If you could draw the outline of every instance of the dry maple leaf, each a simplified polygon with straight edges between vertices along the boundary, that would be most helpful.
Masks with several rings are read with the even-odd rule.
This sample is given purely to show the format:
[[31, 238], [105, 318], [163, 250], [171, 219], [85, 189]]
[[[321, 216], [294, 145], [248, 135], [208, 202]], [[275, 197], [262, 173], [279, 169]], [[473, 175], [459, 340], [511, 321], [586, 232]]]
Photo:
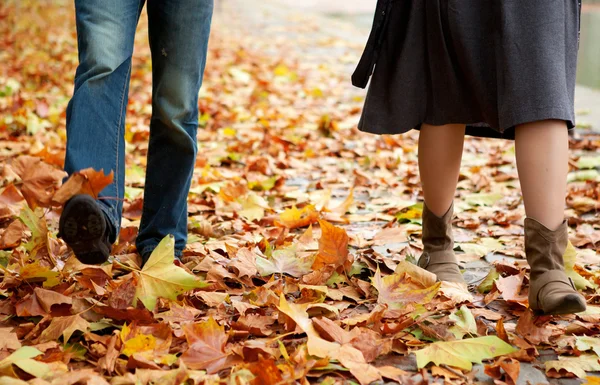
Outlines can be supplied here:
[[13, 161], [11, 165], [14, 171], [18, 174], [22, 181], [21, 191], [30, 207], [34, 209], [39, 206], [44, 207], [49, 207], [52, 199], [62, 180], [66, 176], [65, 172], [54, 167], [42, 161], [40, 158], [28, 156], [20, 156]]
[[179, 295], [187, 291], [197, 288], [205, 287], [206, 283], [202, 282], [195, 276], [187, 272], [180, 267], [174, 265], [174, 245], [175, 243], [173, 235], [168, 235], [159, 244], [153, 252], [141, 271], [135, 273], [139, 275], [134, 304], [138, 298], [148, 310], [153, 311], [156, 306], [157, 299], [160, 297], [173, 300], [176, 300]]
[[75, 331], [79, 330], [85, 333], [90, 327], [89, 323], [79, 315], [71, 315], [73, 316], [57, 317], [53, 318], [49, 326], [41, 333], [39, 340], [40, 343], [57, 340], [62, 335], [63, 337], [63, 343], [67, 343]]
[[519, 318], [515, 329], [516, 333], [534, 345], [538, 345], [541, 343], [545, 343], [550, 344], [549, 338], [553, 333], [553, 329], [547, 324], [549, 320], [545, 316], [546, 320], [542, 325], [535, 324], [539, 317], [535, 317], [533, 313], [530, 309], [527, 309]]
[[185, 365], [193, 369], [201, 369], [205, 370], [209, 373], [215, 373], [228, 366], [228, 358], [230, 354], [225, 351], [225, 347], [227, 342], [228, 337], [224, 330], [224, 327], [219, 325], [212, 317], [206, 321], [199, 323], [183, 325], [183, 329], [188, 344], [188, 348], [181, 357]]
[[319, 242], [319, 250], [312, 266], [313, 269], [317, 270], [327, 265], [332, 265], [335, 267], [342, 266], [349, 262], [348, 258], [349, 254], [348, 249], [348, 236], [345, 230], [335, 226], [323, 220], [319, 220], [322, 232]]
[[97, 171], [91, 168], [88, 168], [71, 174], [69, 178], [54, 195], [51, 202], [57, 205], [62, 205], [72, 197], [79, 194], [86, 194], [91, 196], [95, 199], [97, 199], [100, 192], [107, 186], [112, 183], [114, 176], [114, 172], [112, 171], [107, 175], [104, 174], [103, 170]]

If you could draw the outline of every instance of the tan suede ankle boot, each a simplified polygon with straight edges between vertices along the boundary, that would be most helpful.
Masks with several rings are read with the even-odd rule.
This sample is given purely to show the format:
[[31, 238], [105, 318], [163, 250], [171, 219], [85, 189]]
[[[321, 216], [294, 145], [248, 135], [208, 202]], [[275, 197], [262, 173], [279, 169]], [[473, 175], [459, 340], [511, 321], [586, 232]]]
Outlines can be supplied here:
[[525, 218], [525, 246], [526, 256], [531, 269], [529, 295], [529, 307], [536, 312], [550, 315], [575, 313], [585, 311], [586, 307], [586, 302], [583, 296], [578, 293], [573, 282], [565, 273], [563, 256], [568, 242], [568, 234], [566, 222], [562, 223], [557, 230], [552, 231], [534, 219]]
[[443, 217], [440, 218], [430, 211], [424, 203], [423, 209], [422, 222], [422, 240], [424, 247], [423, 253], [418, 262], [418, 266], [427, 270], [432, 273], [436, 274], [438, 281], [444, 281], [465, 283], [458, 266], [458, 262], [453, 250], [454, 244], [452, 233], [452, 226], [451, 222], [453, 214], [453, 203]]

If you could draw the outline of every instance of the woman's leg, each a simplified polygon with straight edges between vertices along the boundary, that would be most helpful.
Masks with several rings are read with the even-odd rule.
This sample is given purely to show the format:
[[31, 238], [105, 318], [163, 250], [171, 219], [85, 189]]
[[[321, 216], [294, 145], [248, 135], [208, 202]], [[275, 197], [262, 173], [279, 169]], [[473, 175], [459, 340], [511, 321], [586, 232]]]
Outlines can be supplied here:
[[548, 120], [524, 124], [517, 127], [515, 135], [516, 157], [523, 198], [527, 217], [532, 218], [554, 231], [564, 220], [565, 197], [567, 185], [568, 161], [568, 133], [565, 121], [553, 120]]
[[418, 157], [421, 182], [425, 201], [429, 210], [440, 218], [449, 210], [454, 197], [458, 180], [463, 149], [465, 130], [465, 125], [459, 124], [453, 124], [441, 126], [434, 126], [423, 124], [420, 131], [419, 142], [419, 152]]
[[564, 205], [568, 167], [568, 134], [565, 122], [557, 120], [546, 120], [521, 125], [516, 128], [516, 158], [527, 218], [525, 220], [525, 248], [527, 259], [531, 267], [529, 297], [530, 308], [549, 314], [573, 313], [585, 310], [585, 300], [577, 292], [565, 273], [563, 257], [568, 241], [568, 232], [564, 217]]
[[453, 251], [454, 247], [451, 222], [453, 213], [452, 205], [459, 174], [465, 130], [465, 125], [455, 125], [433, 126], [424, 124], [421, 128], [419, 142], [419, 167], [422, 186], [425, 202], [423, 212], [423, 231], [422, 238], [424, 247], [423, 254], [419, 260], [419, 266], [435, 274], [440, 281], [464, 282]]

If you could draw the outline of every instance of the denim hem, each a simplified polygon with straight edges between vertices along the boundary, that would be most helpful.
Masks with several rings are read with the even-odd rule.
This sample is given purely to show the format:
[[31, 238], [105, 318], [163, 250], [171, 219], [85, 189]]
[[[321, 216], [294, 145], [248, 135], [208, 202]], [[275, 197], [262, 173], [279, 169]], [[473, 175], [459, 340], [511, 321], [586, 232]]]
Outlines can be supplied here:
[[[139, 253], [142, 256], [143, 260], [147, 260], [150, 256], [151, 254], [158, 245], [159, 244], [152, 244], [144, 247]], [[176, 259], [181, 259], [183, 252], [184, 251], [175, 249], [174, 251], [174, 255]]]

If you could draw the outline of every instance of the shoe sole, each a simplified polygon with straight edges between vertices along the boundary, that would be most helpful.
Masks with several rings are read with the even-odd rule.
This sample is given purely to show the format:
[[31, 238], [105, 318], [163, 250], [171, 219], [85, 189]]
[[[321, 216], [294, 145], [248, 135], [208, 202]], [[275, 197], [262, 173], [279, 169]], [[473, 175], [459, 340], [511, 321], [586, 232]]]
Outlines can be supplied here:
[[94, 199], [86, 195], [80, 195], [73, 198], [66, 204], [59, 223], [59, 232], [60, 236], [71, 248], [78, 260], [86, 264], [100, 264], [107, 261], [110, 251], [104, 240], [106, 228], [106, 223], [103, 213]]

